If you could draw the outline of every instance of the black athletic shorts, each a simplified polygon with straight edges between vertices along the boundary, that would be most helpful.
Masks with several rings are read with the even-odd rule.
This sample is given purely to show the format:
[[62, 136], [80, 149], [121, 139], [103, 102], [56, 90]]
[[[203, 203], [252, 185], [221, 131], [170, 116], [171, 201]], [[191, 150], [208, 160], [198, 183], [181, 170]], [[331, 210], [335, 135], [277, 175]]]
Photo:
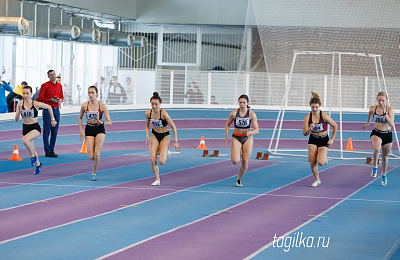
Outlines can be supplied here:
[[386, 145], [384, 144], [392, 143], [393, 139], [391, 130], [386, 131], [382, 131], [375, 128], [374, 128], [371, 133], [370, 136], [371, 137], [374, 135], [380, 137], [382, 141], [382, 144], [380, 145]]
[[35, 124], [28, 124], [30, 125], [23, 124], [23, 136], [24, 136], [29, 133], [29, 132], [33, 130], [37, 130], [40, 134], [41, 132], [41, 128], [39, 124], [37, 123], [33, 123]]
[[86, 124], [85, 131], [85, 136], [91, 136], [96, 137], [98, 133], [99, 134], [105, 134], [105, 131], [104, 124]]
[[328, 134], [321, 136], [316, 136], [312, 134], [310, 134], [308, 144], [312, 144], [317, 146], [318, 147], [322, 147], [324, 146], [329, 147], [328, 143], [329, 139], [329, 138]]

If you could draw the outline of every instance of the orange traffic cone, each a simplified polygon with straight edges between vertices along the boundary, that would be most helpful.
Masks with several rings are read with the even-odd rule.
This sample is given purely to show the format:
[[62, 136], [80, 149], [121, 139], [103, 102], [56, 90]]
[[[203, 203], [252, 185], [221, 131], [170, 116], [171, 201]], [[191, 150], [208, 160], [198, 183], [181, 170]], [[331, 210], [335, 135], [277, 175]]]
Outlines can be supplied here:
[[201, 139], [199, 147], [196, 147], [196, 149], [208, 149], [205, 144], [204, 136], [202, 136]]
[[81, 151], [77, 152], [80, 153], [87, 153], [86, 143], [86, 139], [85, 138], [82, 146]]
[[344, 149], [347, 150], [355, 150], [353, 147], [352, 142], [352, 138], [349, 138], [347, 148]]
[[12, 161], [22, 161], [22, 160], [19, 155], [18, 146], [16, 145], [15, 144], [12, 156], [9, 160]]

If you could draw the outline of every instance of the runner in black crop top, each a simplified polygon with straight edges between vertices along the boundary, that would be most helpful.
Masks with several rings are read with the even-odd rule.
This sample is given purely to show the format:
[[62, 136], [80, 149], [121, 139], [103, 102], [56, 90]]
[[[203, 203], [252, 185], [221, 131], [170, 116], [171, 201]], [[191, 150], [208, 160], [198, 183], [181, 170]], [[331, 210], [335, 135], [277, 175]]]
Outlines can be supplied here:
[[[318, 165], [323, 166], [328, 164], [327, 156], [328, 152], [328, 147], [333, 144], [337, 131], [338, 127], [337, 123], [327, 114], [320, 110], [321, 102], [319, 97], [317, 93], [312, 92], [312, 96], [310, 100], [310, 104], [311, 112], [306, 115], [303, 120], [303, 136], [309, 136], [308, 145], [308, 154], [310, 165], [311, 170], [316, 180], [311, 184], [311, 187], [316, 187], [321, 184], [321, 182], [318, 170]], [[333, 129], [332, 130], [331, 136], [328, 135], [327, 124], [331, 125]]]
[[387, 105], [388, 100], [386, 92], [379, 92], [376, 98], [378, 105], [374, 106], [370, 106], [367, 122], [362, 128], [365, 129], [370, 123], [372, 116], [374, 123], [374, 128], [370, 135], [370, 139], [373, 145], [373, 168], [371, 174], [373, 178], [377, 178], [379, 155], [381, 152], [382, 172], [382, 185], [385, 186], [387, 185], [387, 175], [386, 177], [388, 162], [388, 158], [392, 148], [393, 139], [393, 135], [391, 129], [394, 125], [394, 118], [395, 116], [394, 109]]
[[[151, 108], [145, 112], [146, 124], [145, 132], [146, 134], [146, 146], [150, 142], [149, 149], [151, 168], [156, 180], [150, 186], [158, 186], [161, 184], [159, 171], [160, 171], [159, 167], [157, 163], [157, 158], [158, 156], [158, 161], [161, 165], [165, 164], [170, 153], [169, 151], [169, 147], [171, 139], [171, 136], [167, 127], [169, 124], [172, 129], [174, 137], [174, 147], [177, 152], [181, 151], [180, 150], [180, 146], [178, 142], [177, 130], [174, 123], [166, 111], [161, 108], [162, 99], [157, 92], [154, 92], [152, 97], [150, 98]], [[153, 126], [150, 135], [150, 122]], [[152, 115], [159, 118], [157, 119], [152, 119]], [[157, 117], [157, 111], [160, 114]]]
[[[31, 166], [35, 166], [35, 170], [34, 174], [39, 174], [42, 166], [37, 153], [34, 146], [34, 140], [41, 135], [41, 128], [38, 122], [38, 108], [47, 109], [49, 114], [52, 119], [51, 124], [52, 127], [56, 126], [57, 123], [54, 119], [54, 115], [51, 106], [44, 103], [34, 101], [31, 99], [32, 95], [32, 90], [30, 86], [25, 86], [22, 91], [23, 93], [23, 101], [18, 103], [15, 116], [15, 120], [18, 121], [21, 116], [23, 123], [23, 132], [22, 130], [23, 138], [22, 140], [30, 154], [31, 158]], [[31, 107], [27, 110], [25, 106], [29, 106], [31, 103]]]

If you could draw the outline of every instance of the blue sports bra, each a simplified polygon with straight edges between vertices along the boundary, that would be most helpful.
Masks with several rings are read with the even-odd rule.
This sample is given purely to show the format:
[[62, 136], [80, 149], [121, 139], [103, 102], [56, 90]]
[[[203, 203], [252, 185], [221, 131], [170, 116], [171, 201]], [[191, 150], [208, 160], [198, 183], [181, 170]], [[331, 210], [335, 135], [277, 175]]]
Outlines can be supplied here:
[[32, 107], [29, 109], [25, 109], [24, 105], [24, 101], [23, 101], [21, 113], [21, 117], [24, 118], [37, 118], [38, 116], [38, 111], [34, 105], [33, 100], [32, 101]]
[[152, 109], [150, 112], [150, 121], [153, 125], [153, 127], [157, 128], [161, 128], [167, 126], [168, 124], [169, 123], [165, 120], [161, 118], [162, 108], [160, 111], [160, 116], [158, 120], [152, 119], [151, 118]]
[[239, 109], [238, 107], [234, 123], [234, 127], [237, 128], [241, 128], [243, 129], [250, 128], [251, 122], [250, 115], [249, 117], [250, 111], [250, 109], [247, 109], [245, 116], [241, 117], [240, 114]]
[[387, 123], [387, 122], [385, 115], [387, 114], [379, 115], [376, 113], [377, 106], [376, 105], [375, 111], [373, 115], [374, 122], [379, 123]]

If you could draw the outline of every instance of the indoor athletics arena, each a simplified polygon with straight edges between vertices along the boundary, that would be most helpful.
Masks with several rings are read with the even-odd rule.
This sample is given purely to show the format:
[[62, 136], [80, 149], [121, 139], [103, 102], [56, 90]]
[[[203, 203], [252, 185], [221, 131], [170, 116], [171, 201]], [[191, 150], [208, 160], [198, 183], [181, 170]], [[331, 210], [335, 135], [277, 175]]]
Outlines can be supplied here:
[[400, 183], [399, 118], [396, 112], [400, 111], [400, 4], [398, 0], [331, 1], [255, 0], [0, 0], [0, 258], [6, 260], [160, 259], [165, 260], [213, 259], [218, 260], [249, 259], [332, 259], [389, 260], [400, 259]]

